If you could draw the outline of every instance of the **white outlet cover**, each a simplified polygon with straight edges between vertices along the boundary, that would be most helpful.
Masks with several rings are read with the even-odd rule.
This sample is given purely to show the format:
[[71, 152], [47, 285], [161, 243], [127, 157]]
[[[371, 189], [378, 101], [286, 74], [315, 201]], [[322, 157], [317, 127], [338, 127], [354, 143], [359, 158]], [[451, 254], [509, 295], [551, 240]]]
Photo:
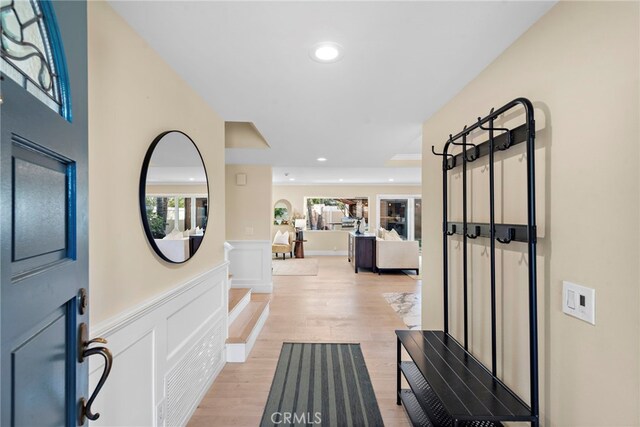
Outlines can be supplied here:
[[589, 288], [566, 281], [563, 281], [562, 304], [563, 312], [568, 315], [575, 317], [591, 324], [595, 326], [595, 289]]

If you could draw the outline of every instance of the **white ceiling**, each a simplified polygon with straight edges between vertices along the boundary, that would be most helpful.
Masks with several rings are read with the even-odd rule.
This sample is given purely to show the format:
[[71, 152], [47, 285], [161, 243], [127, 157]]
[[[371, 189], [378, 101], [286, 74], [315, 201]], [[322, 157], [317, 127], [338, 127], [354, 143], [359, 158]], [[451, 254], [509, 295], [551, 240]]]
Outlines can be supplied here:
[[319, 168], [299, 167], [273, 167], [273, 183], [278, 184], [301, 185], [301, 184], [336, 185], [369, 184], [408, 185], [420, 183], [421, 168], [386, 168], [364, 167], [323, 167]]
[[[329, 179], [337, 168], [379, 168], [373, 176], [388, 176], [383, 164], [397, 154], [415, 154], [421, 151], [421, 124], [448, 101], [552, 6], [555, 2], [525, 1], [465, 2], [294, 2], [130, 1], [111, 1], [112, 7], [227, 121], [252, 121], [271, 146], [271, 150], [227, 149], [227, 163], [270, 164], [279, 168], [313, 168], [307, 171], [310, 180]], [[341, 61], [329, 65], [310, 60], [309, 50], [320, 41], [334, 41], [345, 47]], [[327, 157], [329, 161], [319, 167], [316, 157]], [[421, 180], [417, 169], [412, 171], [414, 183]], [[471, 118], [461, 117], [461, 125]]]

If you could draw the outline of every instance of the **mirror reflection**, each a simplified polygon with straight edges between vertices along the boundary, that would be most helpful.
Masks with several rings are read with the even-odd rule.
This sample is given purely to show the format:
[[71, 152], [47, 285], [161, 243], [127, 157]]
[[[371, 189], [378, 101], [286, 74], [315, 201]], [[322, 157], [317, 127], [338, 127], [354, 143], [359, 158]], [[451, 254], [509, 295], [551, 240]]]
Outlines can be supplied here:
[[289, 219], [291, 211], [291, 205], [289, 201], [282, 199], [276, 202], [274, 206], [274, 225], [289, 225]]
[[169, 131], [158, 136], [151, 145], [144, 162], [141, 180], [141, 211], [146, 234], [151, 245], [161, 258], [169, 262], [178, 263], [185, 262], [196, 253], [204, 236], [208, 219], [208, 184], [206, 172], [200, 153], [191, 139], [185, 134], [179, 131]]

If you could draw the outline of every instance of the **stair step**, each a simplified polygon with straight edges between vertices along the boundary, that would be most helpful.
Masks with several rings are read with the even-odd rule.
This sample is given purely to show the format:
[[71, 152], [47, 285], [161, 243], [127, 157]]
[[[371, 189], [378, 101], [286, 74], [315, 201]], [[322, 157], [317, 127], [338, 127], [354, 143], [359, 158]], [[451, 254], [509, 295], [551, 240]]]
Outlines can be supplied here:
[[253, 330], [268, 304], [269, 304], [269, 300], [265, 300], [255, 299], [253, 294], [251, 300], [244, 309], [230, 326], [229, 329], [229, 338], [227, 339], [227, 343], [247, 343]]
[[251, 293], [251, 288], [233, 288], [229, 290], [229, 303], [228, 312], [231, 313], [244, 298]]
[[[226, 342], [226, 348], [227, 362], [245, 362], [247, 359], [269, 314], [270, 294], [250, 294], [250, 301], [244, 305], [234, 322], [229, 325], [229, 337]], [[244, 301], [248, 300], [246, 296]]]

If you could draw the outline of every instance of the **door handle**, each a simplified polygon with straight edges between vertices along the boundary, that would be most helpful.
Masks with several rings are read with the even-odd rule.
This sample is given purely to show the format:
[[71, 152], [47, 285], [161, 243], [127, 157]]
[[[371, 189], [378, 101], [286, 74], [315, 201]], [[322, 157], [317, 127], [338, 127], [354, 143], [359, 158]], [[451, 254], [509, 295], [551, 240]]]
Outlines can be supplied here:
[[80, 409], [79, 422], [81, 426], [85, 423], [85, 418], [94, 421], [98, 419], [101, 414], [92, 412], [92, 405], [105, 383], [111, 371], [113, 360], [112, 354], [106, 346], [90, 347], [94, 343], [107, 344], [107, 340], [103, 338], [96, 338], [88, 341], [88, 330], [85, 323], [81, 323], [80, 327], [78, 356], [78, 360], [81, 364], [85, 359], [94, 355], [99, 355], [103, 357], [105, 363], [103, 371], [99, 381], [90, 397], [88, 401], [83, 398], [80, 401]]

